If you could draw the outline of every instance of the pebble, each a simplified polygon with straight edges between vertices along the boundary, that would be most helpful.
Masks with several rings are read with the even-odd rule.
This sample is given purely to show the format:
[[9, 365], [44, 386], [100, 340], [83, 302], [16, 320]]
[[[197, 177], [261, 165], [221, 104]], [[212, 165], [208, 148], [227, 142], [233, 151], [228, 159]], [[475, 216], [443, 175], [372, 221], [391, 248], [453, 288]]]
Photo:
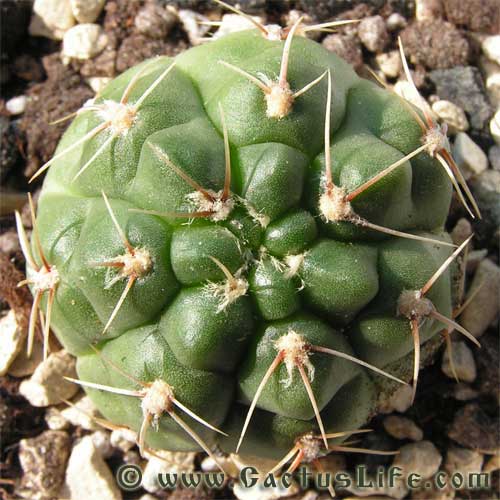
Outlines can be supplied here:
[[205, 24], [200, 24], [203, 22], [209, 22], [208, 18], [196, 12], [186, 9], [182, 9], [177, 13], [182, 24], [184, 30], [187, 34], [190, 42], [193, 45], [198, 45], [203, 42], [203, 38], [210, 29], [210, 26]]
[[457, 221], [451, 233], [452, 240], [455, 245], [460, 245], [464, 241], [471, 235], [473, 231], [472, 226], [469, 220], [465, 218], [462, 218]]
[[429, 441], [422, 441], [405, 445], [400, 448], [399, 453], [394, 460], [393, 465], [401, 468], [403, 474], [418, 473], [424, 480], [430, 478], [438, 471], [442, 461], [442, 457], [434, 444]]
[[406, 18], [400, 14], [396, 12], [392, 14], [386, 19], [386, 25], [387, 29], [391, 32], [396, 31], [405, 27], [407, 24]]
[[473, 402], [466, 405], [457, 411], [447, 433], [448, 437], [460, 445], [467, 448], [489, 450], [498, 448], [499, 444], [498, 427], [498, 422], [496, 418], [492, 418], [488, 416], [478, 403]]
[[443, 6], [441, 0], [416, 0], [415, 11], [415, 17], [418, 21], [422, 21], [438, 19], [442, 17], [443, 13]]
[[426, 100], [420, 97], [416, 94], [412, 85], [408, 81], [404, 80], [398, 80], [394, 86], [394, 91], [403, 98], [419, 108], [434, 119], [436, 119], [436, 116], [432, 109], [429, 105]]
[[71, 495], [71, 500], [87, 500], [92, 499], [121, 500], [122, 496], [111, 471], [105, 462], [95, 446], [91, 436], [85, 436], [74, 446], [70, 456], [66, 472], [66, 483]]
[[30, 379], [24, 381], [20, 384], [19, 391], [33, 406], [40, 407], [44, 407], [61, 403], [63, 399], [70, 399], [80, 390], [78, 385], [63, 379], [64, 376], [76, 378], [75, 359], [65, 351], [61, 350], [50, 354], [36, 369]]
[[101, 26], [97, 24], [86, 23], [78, 25], [70, 29], [65, 33], [63, 41], [62, 55], [63, 61], [67, 63], [71, 58], [82, 60], [86, 60], [92, 58], [104, 50], [108, 42], [108, 38]]
[[43, 360], [43, 344], [35, 339], [31, 356], [28, 358], [26, 350], [22, 348], [21, 349], [9, 368], [8, 373], [11, 376], [18, 378], [24, 378], [32, 375]]
[[484, 76], [485, 85], [488, 96], [492, 106], [496, 109], [500, 109], [500, 65], [490, 61], [490, 60], [483, 56], [481, 56], [479, 62], [479, 66]]
[[70, 0], [35, 0], [33, 7], [33, 13], [29, 29], [30, 35], [46, 37], [58, 40], [62, 39], [66, 31], [75, 25], [75, 21], [72, 10]]
[[469, 385], [460, 382], [454, 385], [453, 396], [456, 400], [461, 401], [469, 401], [475, 399], [479, 396], [479, 392], [469, 386]]
[[26, 330], [20, 326], [16, 318], [15, 312], [12, 309], [7, 314], [0, 319], [0, 336], [1, 340], [0, 359], [0, 376], [4, 376], [8, 371], [11, 365], [23, 347], [26, 335]]
[[430, 72], [429, 76], [436, 86], [436, 92], [441, 98], [452, 102], [456, 105], [460, 107], [468, 114], [471, 127], [475, 129], [482, 129], [490, 118], [492, 114], [492, 109], [485, 94], [485, 90], [480, 72], [477, 68], [469, 66], [460, 66], [450, 69], [435, 70]]
[[[255, 25], [251, 21], [244, 17], [236, 14], [226, 14], [222, 16], [221, 23], [217, 30], [214, 34], [212, 38], [217, 39], [222, 37], [228, 34], [245, 30], [251, 29], [255, 29]], [[252, 16], [254, 20], [262, 24], [265, 24], [265, 20], [261, 17], [256, 16]]]
[[500, 110], [495, 113], [495, 114], [490, 122], [490, 131], [493, 139], [496, 143], [496, 144], [500, 145]]
[[27, 494], [22, 497], [35, 499], [54, 498], [58, 497], [58, 493], [64, 481], [65, 468], [71, 446], [71, 442], [67, 432], [48, 430], [34, 438], [22, 439], [19, 444], [19, 459], [23, 472], [20, 489]]
[[381, 52], [387, 44], [389, 37], [384, 20], [380, 15], [363, 18], [358, 27], [358, 37], [367, 49], [372, 52]]
[[494, 170], [499, 171], [500, 171], [500, 145], [494, 145], [489, 149], [488, 153], [488, 157], [491, 165]]
[[74, 406], [69, 406], [61, 411], [61, 416], [74, 426], [82, 428], [86, 430], [96, 430], [102, 428], [92, 419], [100, 416], [99, 412], [89, 397], [85, 395], [83, 395], [73, 402]]
[[484, 456], [480, 453], [474, 450], [459, 447], [451, 446], [447, 451], [444, 467], [449, 474], [459, 473], [464, 477], [468, 477], [469, 474], [481, 472], [484, 460]]
[[336, 54], [354, 67], [354, 69], [360, 69], [363, 65], [363, 58], [361, 45], [358, 39], [352, 35], [346, 35], [336, 33], [326, 36], [322, 43], [323, 46], [328, 50]]
[[114, 452], [114, 449], [111, 443], [110, 437], [110, 433], [106, 431], [101, 429], [93, 432], [90, 436], [97, 451], [98, 451], [104, 460], [112, 456]]
[[402, 69], [402, 64], [399, 52], [397, 50], [393, 50], [388, 52], [377, 54], [375, 59], [380, 69], [386, 76], [390, 78], [394, 78], [398, 77]]
[[169, 452], [160, 450], [155, 452], [158, 456], [148, 456], [148, 461], [143, 471], [142, 486], [148, 493], [156, 493], [161, 492], [162, 488], [158, 481], [158, 474], [178, 474], [184, 472], [188, 473], [194, 471], [194, 462], [196, 455], [195, 453]]
[[493, 35], [495, 36], [490, 36], [484, 39], [481, 45], [481, 47], [485, 55], [492, 61], [500, 65], [500, 35]]
[[465, 65], [467, 64], [469, 57], [469, 44], [467, 40], [459, 30], [451, 23], [438, 19], [435, 19], [412, 23], [401, 32], [401, 38], [404, 46], [406, 57], [411, 63], [424, 66], [430, 69], [442, 69]]
[[468, 179], [473, 176], [476, 176], [488, 169], [488, 158], [481, 148], [464, 132], [459, 132], [456, 136], [452, 149], [453, 156], [457, 164], [460, 168], [465, 178]]
[[104, 6], [106, 0], [70, 0], [71, 8], [74, 16], [79, 23], [92, 23], [96, 21], [100, 14]]
[[411, 420], [407, 418], [394, 415], [392, 415], [385, 418], [383, 422], [384, 428], [388, 434], [397, 439], [403, 440], [404, 439], [410, 439], [414, 441], [421, 441], [423, 438], [423, 431]]
[[111, 433], [110, 439], [111, 443], [114, 447], [119, 449], [124, 453], [132, 449], [136, 445], [137, 439], [137, 434], [133, 430], [125, 428], [114, 429]]
[[11, 98], [5, 104], [6, 110], [12, 115], [18, 115], [23, 113], [26, 107], [27, 99], [26, 95], [22, 95]]
[[134, 22], [135, 26], [140, 33], [152, 38], [159, 39], [164, 39], [175, 25], [177, 22], [177, 16], [171, 11], [166, 9], [155, 3], [148, 3], [143, 7], [141, 8], [135, 17]]
[[432, 109], [439, 118], [448, 125], [448, 132], [451, 134], [468, 130], [469, 126], [467, 118], [463, 109], [451, 102], [446, 100], [438, 100], [432, 104]]
[[[476, 338], [481, 336], [497, 317], [500, 310], [500, 268], [489, 259], [484, 259], [479, 265], [472, 281], [468, 294], [469, 296], [477, 287], [482, 286], [460, 316], [460, 324], [470, 332]], [[494, 173], [500, 177], [500, 172], [492, 171], [487, 172]]]
[[411, 406], [412, 398], [412, 389], [409, 385], [405, 385], [397, 388], [395, 392], [391, 396], [385, 400], [381, 402], [379, 409], [381, 413], [387, 414], [396, 411], [403, 413]]
[[[237, 478], [239, 474], [240, 469], [230, 455], [222, 455], [217, 457], [218, 461], [222, 466], [227, 473], [233, 478]], [[206, 456], [203, 460], [201, 464], [201, 469], [205, 472], [219, 472], [220, 468], [218, 464], [214, 461], [212, 457]]]
[[[471, 350], [464, 341], [455, 341], [451, 343], [452, 358], [456, 374], [459, 380], [465, 382], [472, 382], [476, 379], [477, 373], [476, 366], [473, 354]], [[443, 356], [441, 367], [442, 370], [445, 375], [450, 378], [454, 378], [454, 373], [453, 373], [450, 361], [450, 353], [449, 349], [445, 349]]]
[[111, 77], [90, 77], [86, 79], [87, 84], [89, 85], [96, 94], [99, 94], [108, 84], [112, 79]]
[[49, 407], [45, 413], [45, 420], [49, 429], [54, 430], [64, 430], [68, 428], [69, 424], [68, 420], [63, 417], [59, 409], [53, 406]]

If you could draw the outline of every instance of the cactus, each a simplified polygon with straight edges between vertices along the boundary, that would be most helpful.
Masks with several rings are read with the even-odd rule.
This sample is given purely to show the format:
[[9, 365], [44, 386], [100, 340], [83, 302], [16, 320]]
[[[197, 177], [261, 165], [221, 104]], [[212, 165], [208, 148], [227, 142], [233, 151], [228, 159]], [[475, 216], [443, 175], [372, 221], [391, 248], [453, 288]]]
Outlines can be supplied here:
[[27, 281], [35, 296], [29, 338], [31, 347], [39, 304], [45, 306], [44, 339], [51, 327], [64, 347], [78, 358], [79, 382], [109, 422], [136, 430], [140, 449], [211, 450], [216, 444], [224, 451], [279, 458], [278, 468], [292, 459], [291, 471], [302, 461], [313, 461], [330, 449], [364, 451], [340, 445], [337, 440], [354, 433], [372, 416], [381, 393], [412, 379], [416, 391], [421, 346], [447, 326], [453, 328], [450, 264], [468, 242], [455, 249], [443, 229], [454, 185], [466, 205], [467, 189], [459, 184], [443, 131], [396, 95], [356, 75], [346, 63], [307, 38], [300, 19], [286, 31], [259, 26], [189, 50], [173, 59], [161, 57], [146, 61], [113, 80], [97, 98], [76, 112], [53, 158], [34, 175], [48, 171], [39, 200], [37, 220], [31, 203], [34, 229], [31, 248], [18, 215], [18, 226], [27, 263]]

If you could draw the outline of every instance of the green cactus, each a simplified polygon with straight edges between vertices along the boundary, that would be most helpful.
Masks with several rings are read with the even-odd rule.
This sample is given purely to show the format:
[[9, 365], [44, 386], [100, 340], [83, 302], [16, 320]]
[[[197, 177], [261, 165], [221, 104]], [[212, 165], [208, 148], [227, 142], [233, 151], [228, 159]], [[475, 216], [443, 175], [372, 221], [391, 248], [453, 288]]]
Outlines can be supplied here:
[[358, 77], [345, 62], [297, 32], [299, 21], [278, 40], [272, 40], [268, 28], [240, 32], [186, 51], [173, 60], [164, 56], [139, 64], [112, 81], [95, 101], [79, 110], [53, 157], [37, 174], [49, 169], [39, 201], [32, 251], [17, 217], [35, 301], [31, 338], [38, 304], [46, 305], [45, 337], [50, 325], [65, 348], [77, 357], [80, 382], [108, 421], [137, 430], [141, 447], [175, 450], [211, 449], [216, 443], [224, 451], [264, 456], [312, 460], [326, 451], [322, 443], [362, 426], [374, 412], [379, 395], [388, 388], [387, 378], [417, 380], [420, 345], [436, 335], [452, 312], [449, 264], [463, 246], [452, 253], [443, 227], [449, 208], [452, 187], [447, 174], [453, 168], [440, 127], [423, 121], [418, 112], [394, 94]]

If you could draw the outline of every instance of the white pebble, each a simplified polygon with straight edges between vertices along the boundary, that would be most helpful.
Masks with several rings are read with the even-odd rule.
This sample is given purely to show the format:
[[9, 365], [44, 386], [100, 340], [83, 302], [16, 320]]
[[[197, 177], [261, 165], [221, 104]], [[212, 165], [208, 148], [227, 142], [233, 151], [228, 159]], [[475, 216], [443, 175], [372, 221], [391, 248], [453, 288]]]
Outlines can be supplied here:
[[406, 18], [397, 12], [392, 14], [386, 19], [386, 26], [389, 31], [396, 31], [396, 30], [404, 28], [407, 24]]
[[81, 440], [73, 449], [69, 459], [66, 471], [66, 483], [71, 495], [71, 500], [84, 500], [95, 499], [118, 500], [122, 500], [122, 494], [118, 487], [111, 471], [108, 466], [99, 453], [94, 444], [91, 436], [85, 436]]
[[59, 410], [55, 407], [49, 407], [45, 413], [45, 420], [50, 430], [63, 430], [69, 428], [69, 423], [61, 414]]
[[62, 350], [51, 354], [36, 369], [30, 379], [24, 381], [20, 384], [19, 391], [33, 406], [40, 407], [44, 407], [60, 403], [65, 399], [69, 399], [73, 397], [80, 388], [77, 384], [67, 381], [63, 377], [67, 377], [76, 378], [75, 359], [65, 351]]
[[178, 13], [179, 18], [184, 29], [188, 36], [189, 40], [192, 45], [198, 45], [203, 42], [203, 38], [210, 29], [210, 26], [206, 24], [200, 24], [210, 20], [206, 17], [193, 11], [186, 9], [181, 9]]
[[422, 441], [405, 445], [400, 448], [399, 453], [395, 458], [392, 465], [402, 468], [402, 472], [405, 476], [411, 473], [418, 473], [424, 480], [430, 478], [438, 471], [442, 461], [442, 457], [434, 444], [429, 441]]
[[104, 6], [106, 0], [70, 0], [71, 6], [72, 11], [74, 16], [79, 23], [93, 23], [99, 16]]
[[1, 341], [0, 358], [0, 376], [4, 375], [8, 372], [9, 368], [23, 347], [26, 334], [26, 330], [20, 326], [16, 318], [15, 312], [12, 309], [7, 314], [0, 319], [0, 337]]
[[110, 440], [110, 433], [106, 431], [101, 429], [93, 432], [90, 436], [96, 449], [104, 459], [106, 459], [113, 455], [113, 447]]
[[108, 38], [99, 24], [81, 24], [74, 27], [67, 31], [64, 36], [62, 54], [63, 59], [66, 63], [72, 58], [83, 60], [89, 59], [100, 53], [106, 46], [108, 42]]
[[456, 162], [466, 179], [480, 174], [488, 168], [488, 159], [486, 155], [478, 145], [464, 132], [457, 133], [457, 135], [452, 148], [453, 155]]
[[84, 395], [73, 402], [74, 406], [69, 406], [61, 411], [61, 415], [70, 423], [74, 426], [89, 430], [96, 430], [101, 427], [92, 419], [99, 416], [99, 412], [89, 397]]
[[385, 418], [383, 422], [384, 428], [388, 434], [398, 439], [410, 439], [414, 441], [421, 441], [423, 438], [423, 431], [411, 420], [407, 418], [394, 415], [392, 415]]
[[30, 36], [41, 36], [59, 40], [63, 38], [65, 32], [75, 24], [75, 21], [69, 0], [35, 0], [33, 8], [33, 13], [29, 29]]
[[114, 447], [119, 449], [125, 453], [131, 449], [136, 445], [137, 439], [137, 434], [133, 430], [125, 428], [120, 428], [112, 431], [110, 438], [111, 443]]
[[415, 16], [418, 21], [430, 21], [441, 18], [443, 11], [442, 0], [416, 0], [415, 12]]
[[8, 112], [12, 115], [17, 115], [22, 114], [25, 110], [27, 101], [27, 97], [24, 95], [20, 95], [22, 96], [17, 96], [10, 99], [6, 102], [6, 108]]
[[492, 61], [500, 65], [500, 35], [495, 35], [493, 36], [489, 36], [483, 40], [481, 47], [485, 55]]
[[112, 79], [111, 77], [90, 77], [86, 79], [87, 83], [96, 94], [99, 94], [108, 84]]
[[142, 484], [143, 488], [150, 493], [158, 493], [162, 488], [158, 481], [159, 474], [178, 474], [183, 472], [188, 473], [194, 471], [194, 462], [196, 455], [195, 453], [169, 452], [161, 450], [155, 453], [159, 456], [149, 456], [148, 461], [143, 473]]
[[[248, 19], [239, 15], [235, 14], [226, 14], [222, 16], [222, 23], [214, 34], [212, 38], [216, 39], [226, 35], [232, 33], [255, 28], [255, 25]], [[256, 16], [252, 16], [253, 19], [261, 24], [265, 24], [263, 18]]]
[[496, 112], [494, 116], [490, 122], [490, 131], [494, 141], [499, 145], [500, 145], [500, 110]]
[[376, 55], [376, 61], [381, 70], [387, 77], [391, 78], [395, 78], [401, 73], [402, 65], [400, 55], [397, 50], [393, 50], [386, 53], [381, 53]]
[[454, 134], [458, 132], [463, 132], [469, 129], [469, 124], [465, 113], [463, 109], [451, 102], [446, 100], [439, 100], [432, 104], [432, 109], [439, 118], [448, 125], [448, 129], [449, 133]]
[[397, 411], [403, 413], [411, 406], [412, 398], [412, 388], [408, 385], [402, 385], [388, 398], [383, 400], [380, 404], [379, 411], [385, 414], [390, 413]]
[[[453, 341], [451, 344], [451, 355], [457, 376], [460, 381], [472, 383], [476, 378], [477, 373], [476, 366], [473, 354], [471, 350], [464, 341]], [[452, 369], [450, 355], [450, 351], [447, 347], [444, 352], [441, 367], [446, 376], [450, 378], [454, 378], [454, 374]]]

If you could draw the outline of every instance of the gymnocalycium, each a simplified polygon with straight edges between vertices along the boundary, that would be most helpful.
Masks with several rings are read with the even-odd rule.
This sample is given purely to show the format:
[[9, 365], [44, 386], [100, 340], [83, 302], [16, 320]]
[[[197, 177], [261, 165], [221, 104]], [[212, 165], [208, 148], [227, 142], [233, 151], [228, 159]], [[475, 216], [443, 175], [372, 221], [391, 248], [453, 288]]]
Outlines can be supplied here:
[[78, 358], [78, 380], [109, 422], [136, 430], [140, 449], [225, 451], [280, 458], [275, 470], [291, 460], [290, 471], [303, 461], [312, 462], [332, 449], [363, 452], [330, 441], [356, 432], [374, 412], [381, 394], [411, 380], [416, 391], [421, 346], [447, 327], [473, 337], [450, 319], [453, 307], [450, 265], [469, 241], [454, 249], [444, 229], [453, 186], [471, 214], [478, 209], [449, 152], [445, 130], [400, 97], [356, 75], [349, 65], [305, 36], [305, 32], [325, 27], [304, 27], [301, 19], [287, 29], [269, 26], [235, 33], [189, 50], [173, 59], [164, 56], [143, 62], [115, 79], [92, 101], [77, 111], [53, 158], [34, 177], [48, 170], [35, 215], [30, 197], [34, 229], [30, 246], [18, 213], [17, 222], [34, 299], [29, 338], [31, 351], [39, 306], [44, 306], [42, 331], [46, 340], [51, 327], [64, 347]]

